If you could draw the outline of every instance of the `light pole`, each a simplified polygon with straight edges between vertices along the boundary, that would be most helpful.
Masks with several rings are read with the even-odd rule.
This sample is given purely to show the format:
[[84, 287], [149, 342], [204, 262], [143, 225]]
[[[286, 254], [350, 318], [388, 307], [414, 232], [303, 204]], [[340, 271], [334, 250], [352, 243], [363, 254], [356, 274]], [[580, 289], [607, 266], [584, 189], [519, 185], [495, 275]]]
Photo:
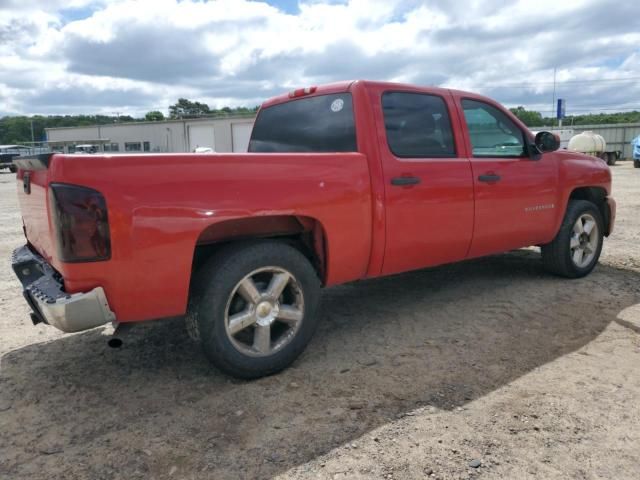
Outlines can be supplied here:
[[553, 84], [552, 103], [552, 111], [551, 109], [552, 117], [552, 126], [553, 124], [553, 114], [555, 111], [556, 107], [555, 103], [556, 87], [556, 69], [554, 66], [553, 77]]

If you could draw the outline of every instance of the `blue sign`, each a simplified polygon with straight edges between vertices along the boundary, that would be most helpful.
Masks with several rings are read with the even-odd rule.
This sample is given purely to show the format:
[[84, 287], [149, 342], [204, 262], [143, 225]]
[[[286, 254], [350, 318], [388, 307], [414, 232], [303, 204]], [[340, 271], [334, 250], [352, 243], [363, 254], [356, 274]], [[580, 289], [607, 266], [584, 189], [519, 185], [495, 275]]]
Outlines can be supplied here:
[[565, 118], [565, 99], [558, 98], [557, 101], [557, 119], [560, 119]]

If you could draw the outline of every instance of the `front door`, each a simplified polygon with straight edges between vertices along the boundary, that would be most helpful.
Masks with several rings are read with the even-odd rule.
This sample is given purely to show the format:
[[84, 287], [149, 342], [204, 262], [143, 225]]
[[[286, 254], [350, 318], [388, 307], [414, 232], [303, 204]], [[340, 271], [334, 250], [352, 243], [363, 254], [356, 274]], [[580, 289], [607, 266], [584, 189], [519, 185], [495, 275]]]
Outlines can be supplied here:
[[528, 142], [526, 133], [498, 107], [478, 99], [463, 98], [458, 101], [467, 126], [468, 140], [467, 148], [470, 152], [475, 194], [475, 221], [473, 239], [469, 256], [475, 257], [541, 243], [553, 237], [553, 230], [557, 216], [557, 166], [552, 154], [543, 155], [537, 160], [530, 159], [526, 146]]
[[379, 91], [375, 99], [382, 108], [376, 108], [376, 119], [385, 186], [386, 245], [382, 273], [390, 274], [460, 260], [466, 256], [471, 242], [473, 223], [473, 185], [469, 160], [458, 155], [456, 145], [463, 141], [458, 129], [451, 126], [459, 124], [452, 97], [413, 91]]

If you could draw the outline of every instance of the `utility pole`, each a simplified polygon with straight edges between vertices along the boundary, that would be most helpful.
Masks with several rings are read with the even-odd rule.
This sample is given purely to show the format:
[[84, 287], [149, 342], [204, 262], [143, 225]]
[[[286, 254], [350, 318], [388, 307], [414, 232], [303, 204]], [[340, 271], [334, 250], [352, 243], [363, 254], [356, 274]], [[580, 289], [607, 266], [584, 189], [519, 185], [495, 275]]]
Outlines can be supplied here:
[[32, 147], [36, 146], [35, 145], [35, 143], [34, 130], [33, 120], [32, 118], [30, 122], [31, 130], [31, 139]]
[[552, 105], [552, 111], [551, 109], [552, 117], [551, 115], [552, 121], [552, 127], [554, 122], [553, 119], [554, 114], [556, 106], [555, 107], [556, 100], [555, 102], [556, 88], [556, 69], [554, 66], [553, 75], [553, 84]]

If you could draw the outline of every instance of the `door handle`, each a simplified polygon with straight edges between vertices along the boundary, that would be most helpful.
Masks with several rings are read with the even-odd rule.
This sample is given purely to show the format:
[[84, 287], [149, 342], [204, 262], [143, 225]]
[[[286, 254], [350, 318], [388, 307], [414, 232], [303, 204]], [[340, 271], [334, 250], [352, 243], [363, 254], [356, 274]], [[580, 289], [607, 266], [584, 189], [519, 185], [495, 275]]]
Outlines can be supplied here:
[[419, 177], [405, 176], [401, 176], [403, 177], [396, 177], [391, 179], [391, 184], [395, 186], [407, 186], [419, 184], [421, 181]]
[[500, 181], [501, 177], [500, 175], [494, 174], [483, 174], [478, 177], [479, 181], [488, 183], [492, 183]]

